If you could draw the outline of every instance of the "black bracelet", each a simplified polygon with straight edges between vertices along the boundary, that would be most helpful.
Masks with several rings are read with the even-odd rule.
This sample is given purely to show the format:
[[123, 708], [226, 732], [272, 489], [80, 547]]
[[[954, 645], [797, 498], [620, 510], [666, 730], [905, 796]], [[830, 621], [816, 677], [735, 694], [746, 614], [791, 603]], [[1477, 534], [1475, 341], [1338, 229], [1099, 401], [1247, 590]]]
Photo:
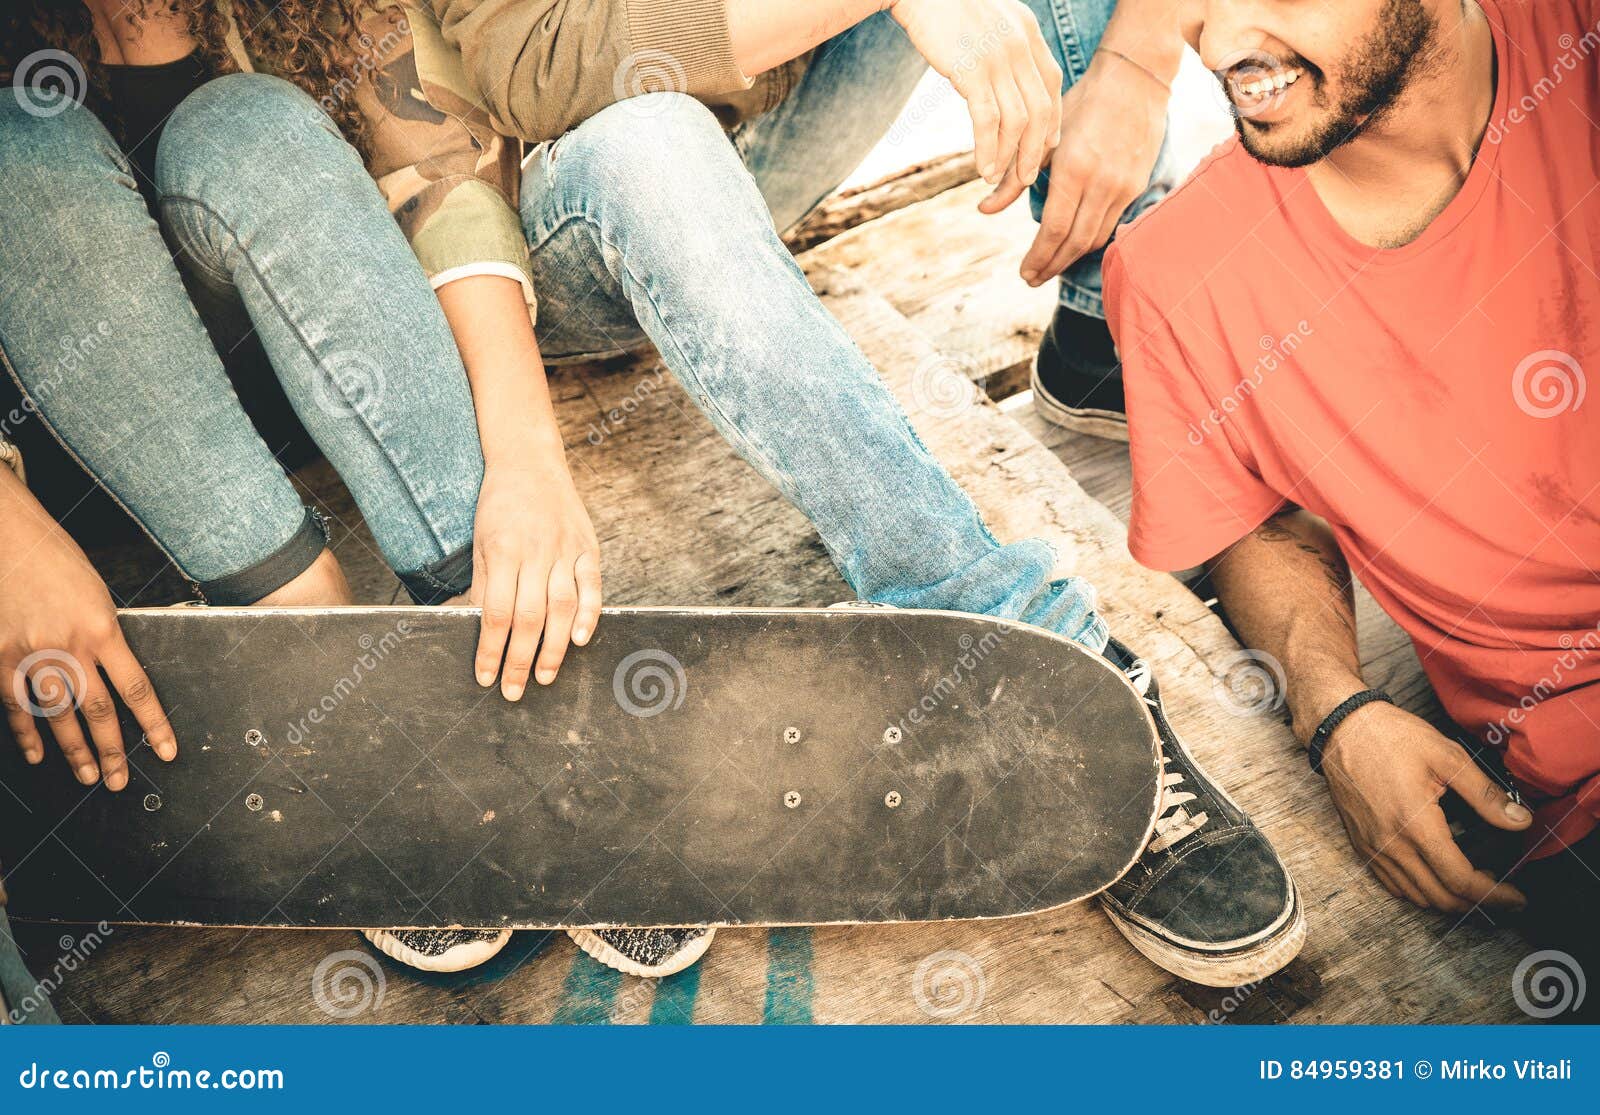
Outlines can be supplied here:
[[1384, 691], [1377, 689], [1367, 689], [1352, 695], [1329, 712], [1314, 732], [1308, 744], [1308, 759], [1312, 770], [1319, 775], [1323, 773], [1323, 750], [1332, 733], [1354, 711], [1370, 703], [1378, 701], [1394, 704], [1393, 699]]

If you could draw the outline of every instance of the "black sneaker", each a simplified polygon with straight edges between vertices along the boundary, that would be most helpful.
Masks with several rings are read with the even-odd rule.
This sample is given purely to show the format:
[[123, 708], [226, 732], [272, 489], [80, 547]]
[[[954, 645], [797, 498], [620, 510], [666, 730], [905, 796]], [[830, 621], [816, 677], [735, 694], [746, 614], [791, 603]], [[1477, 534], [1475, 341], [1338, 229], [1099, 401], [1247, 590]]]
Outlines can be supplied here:
[[1099, 896], [1112, 922], [1142, 954], [1164, 969], [1195, 983], [1229, 988], [1260, 981], [1285, 966], [1298, 954], [1305, 940], [1305, 922], [1294, 881], [1265, 836], [1193, 760], [1165, 716], [1158, 688], [1148, 664], [1113, 639], [1105, 652], [1143, 695], [1158, 728], [1163, 754], [1164, 795], [1153, 839], [1128, 873]]
[[1093, 436], [1126, 442], [1128, 438], [1126, 411], [1121, 368], [1109, 329], [1104, 320], [1059, 305], [1034, 361], [1031, 379], [1035, 409], [1045, 420], [1068, 429]]
[[448, 973], [462, 971], [485, 963], [503, 949], [511, 936], [511, 931], [451, 930], [363, 930], [363, 936], [380, 951], [399, 962], [423, 971]]
[[666, 928], [662, 929], [611, 929], [603, 930], [569, 929], [568, 934], [583, 951], [600, 963], [629, 975], [652, 978], [664, 977], [691, 967], [708, 950], [716, 930], [705, 928]]

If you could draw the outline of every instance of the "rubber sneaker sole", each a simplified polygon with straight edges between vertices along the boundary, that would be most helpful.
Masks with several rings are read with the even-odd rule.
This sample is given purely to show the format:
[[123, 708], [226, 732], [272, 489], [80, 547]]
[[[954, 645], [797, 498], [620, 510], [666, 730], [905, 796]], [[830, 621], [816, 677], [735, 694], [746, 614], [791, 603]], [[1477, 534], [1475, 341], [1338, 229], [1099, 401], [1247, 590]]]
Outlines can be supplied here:
[[611, 946], [591, 930], [570, 929], [566, 932], [580, 949], [599, 963], [628, 975], [646, 978], [659, 978], [674, 974], [692, 966], [706, 953], [716, 933], [714, 929], [708, 931], [657, 965], [645, 965], [628, 957]]
[[408, 946], [389, 930], [363, 930], [363, 935], [372, 945], [391, 958], [414, 969], [436, 973], [452, 973], [466, 970], [485, 963], [499, 953], [510, 940], [511, 930], [502, 930], [492, 939], [469, 941], [453, 947], [438, 955], [426, 955]]
[[1101, 907], [1115, 926], [1138, 951], [1161, 968], [1191, 982], [1217, 988], [1234, 988], [1262, 981], [1286, 966], [1299, 954], [1306, 940], [1306, 928], [1302, 905], [1296, 887], [1289, 914], [1278, 927], [1261, 939], [1241, 948], [1210, 951], [1199, 945], [1185, 946], [1158, 935], [1137, 922], [1123, 916], [1102, 900]]
[[1035, 411], [1047, 422], [1074, 432], [1108, 440], [1127, 442], [1129, 437], [1126, 415], [1115, 411], [1092, 408], [1077, 408], [1066, 405], [1052, 395], [1043, 387], [1038, 373], [1036, 353], [1030, 376]]

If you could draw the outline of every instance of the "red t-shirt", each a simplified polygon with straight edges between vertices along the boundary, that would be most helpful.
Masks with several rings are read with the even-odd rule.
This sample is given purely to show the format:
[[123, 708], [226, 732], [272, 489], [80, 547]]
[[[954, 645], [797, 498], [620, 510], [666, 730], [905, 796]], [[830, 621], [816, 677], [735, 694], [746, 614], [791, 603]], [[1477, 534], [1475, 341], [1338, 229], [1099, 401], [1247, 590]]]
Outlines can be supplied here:
[[1135, 481], [1129, 549], [1146, 566], [1181, 570], [1215, 557], [1290, 501], [1327, 519], [1356, 575], [1410, 636], [1446, 710], [1459, 724], [1507, 750], [1508, 768], [1537, 804], [1536, 843], [1541, 853], [1578, 839], [1596, 825], [1600, 801], [1600, 397], [1600, 315], [1600, 0], [1479, 0], [1493, 27], [1499, 82], [1489, 130], [1462, 190], [1416, 241], [1392, 251], [1366, 247], [1341, 230], [1302, 170], [1262, 166], [1233, 139], [1220, 146], [1183, 186], [1119, 235], [1105, 265], [1108, 311], [1125, 367]]

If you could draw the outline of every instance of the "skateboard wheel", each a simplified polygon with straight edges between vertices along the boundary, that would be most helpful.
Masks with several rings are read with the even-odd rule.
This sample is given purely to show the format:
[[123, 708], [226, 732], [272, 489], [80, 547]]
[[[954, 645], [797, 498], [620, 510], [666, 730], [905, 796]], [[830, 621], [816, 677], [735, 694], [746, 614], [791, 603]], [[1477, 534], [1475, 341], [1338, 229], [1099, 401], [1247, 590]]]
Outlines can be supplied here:
[[788, 808], [793, 809], [799, 806], [802, 801], [802, 796], [796, 791], [792, 790], [787, 792], [784, 798], [784, 803]]
[[264, 801], [260, 794], [252, 793], [245, 800], [246, 807], [249, 811], [256, 812], [260, 812], [264, 806]]
[[885, 805], [891, 809], [897, 808], [902, 802], [902, 797], [898, 791], [889, 791], [885, 796], [884, 801]]

